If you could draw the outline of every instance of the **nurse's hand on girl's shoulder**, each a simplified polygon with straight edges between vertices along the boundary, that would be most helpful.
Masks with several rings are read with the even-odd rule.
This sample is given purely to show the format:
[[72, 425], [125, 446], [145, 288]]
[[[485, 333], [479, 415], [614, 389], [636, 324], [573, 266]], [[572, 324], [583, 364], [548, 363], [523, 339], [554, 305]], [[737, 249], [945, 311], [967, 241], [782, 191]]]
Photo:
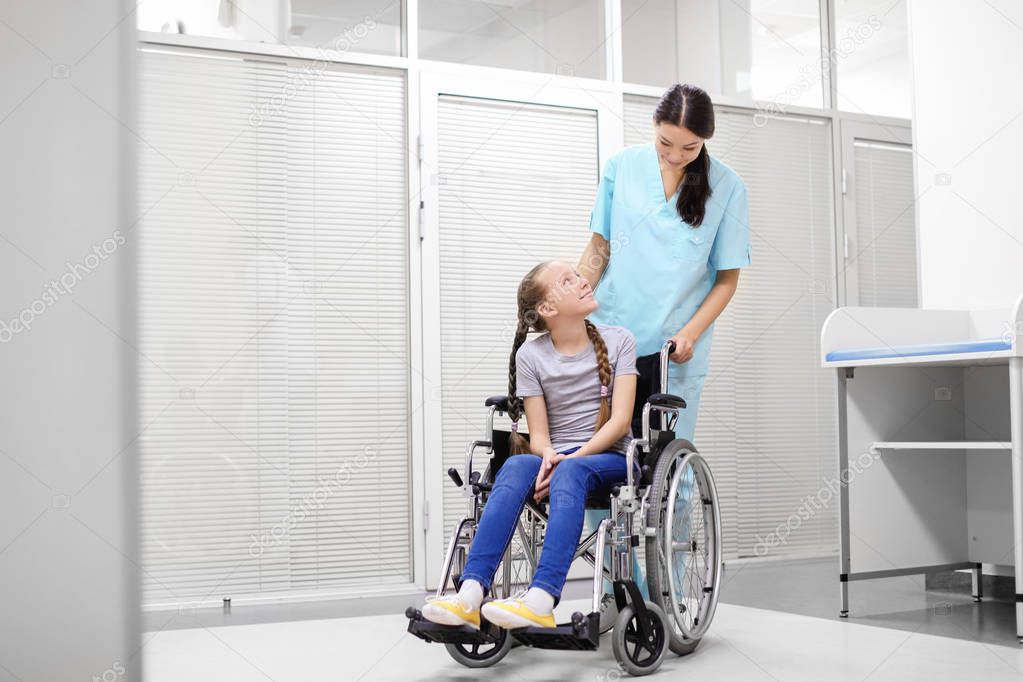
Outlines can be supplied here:
[[684, 363], [689, 361], [693, 356], [693, 351], [697, 338], [683, 329], [676, 333], [671, 340], [675, 342], [675, 351], [669, 355], [670, 359], [678, 363]]

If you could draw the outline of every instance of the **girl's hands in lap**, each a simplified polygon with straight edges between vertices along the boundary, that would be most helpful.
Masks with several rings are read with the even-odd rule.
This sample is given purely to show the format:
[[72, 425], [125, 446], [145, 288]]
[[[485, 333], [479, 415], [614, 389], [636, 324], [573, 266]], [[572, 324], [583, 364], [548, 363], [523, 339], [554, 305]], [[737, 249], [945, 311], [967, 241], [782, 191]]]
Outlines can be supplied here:
[[534, 501], [538, 503], [547, 494], [546, 489], [549, 484], [548, 480], [554, 466], [552, 461], [557, 454], [553, 447], [546, 447], [543, 451], [541, 464], [535, 482], [535, 488]]
[[551, 480], [556, 466], [562, 461], [570, 457], [570, 455], [557, 453], [553, 448], [548, 448], [544, 450], [543, 461], [537, 476], [535, 487], [534, 501], [538, 504], [549, 495], [549, 489]]

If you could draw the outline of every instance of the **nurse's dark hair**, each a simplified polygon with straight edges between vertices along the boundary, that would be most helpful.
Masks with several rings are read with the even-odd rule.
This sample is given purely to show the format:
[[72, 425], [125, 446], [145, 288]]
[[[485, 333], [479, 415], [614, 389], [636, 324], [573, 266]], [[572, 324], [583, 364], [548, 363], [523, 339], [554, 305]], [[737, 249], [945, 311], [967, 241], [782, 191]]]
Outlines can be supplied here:
[[[517, 324], [509, 364], [507, 399], [509, 416], [516, 426], [511, 435], [510, 454], [524, 454], [530, 452], [529, 440], [515, 430], [523, 412], [523, 400], [516, 395], [517, 375], [516, 357], [519, 349], [525, 341], [530, 331], [540, 332], [549, 331], [544, 319], [538, 312], [537, 307], [545, 301], [558, 301], [561, 295], [559, 286], [546, 287], [539, 279], [540, 274], [555, 261], [545, 261], [532, 268], [521, 281], [517, 291]], [[609, 419], [611, 414], [610, 401], [611, 368], [606, 345], [596, 326], [590, 320], [585, 320], [587, 334], [594, 348], [600, 385], [608, 388], [601, 397], [595, 430], [599, 430]]]
[[[666, 91], [658, 103], [653, 118], [654, 124], [667, 123], [686, 128], [699, 138], [708, 139], [713, 136], [715, 128], [715, 116], [711, 99], [705, 91], [695, 85], [685, 84], [675, 84]], [[686, 166], [676, 206], [679, 217], [694, 227], [698, 227], [703, 221], [706, 203], [712, 193], [709, 180], [709, 158], [706, 144], [702, 144], [700, 155]]]

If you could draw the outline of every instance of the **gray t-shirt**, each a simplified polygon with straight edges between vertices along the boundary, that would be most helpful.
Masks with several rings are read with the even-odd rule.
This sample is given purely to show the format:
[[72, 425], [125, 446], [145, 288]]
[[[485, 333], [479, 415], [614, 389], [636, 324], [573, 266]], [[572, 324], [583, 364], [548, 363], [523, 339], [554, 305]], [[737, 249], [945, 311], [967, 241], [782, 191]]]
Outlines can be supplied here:
[[[516, 354], [517, 387], [516, 394], [521, 397], [544, 395], [547, 411], [550, 437], [554, 450], [560, 452], [571, 447], [584, 445], [594, 434], [600, 403], [600, 383], [595, 352], [591, 342], [583, 351], [571, 356], [560, 353], [555, 349], [549, 333], [544, 333], [536, 338], [524, 342]], [[608, 356], [612, 369], [612, 382], [608, 389], [610, 399], [613, 394], [614, 377], [638, 373], [636, 367], [636, 342], [633, 334], [625, 327], [595, 324], [608, 349]], [[612, 446], [611, 450], [624, 453], [632, 437], [631, 432]], [[629, 410], [631, 424], [632, 406]]]

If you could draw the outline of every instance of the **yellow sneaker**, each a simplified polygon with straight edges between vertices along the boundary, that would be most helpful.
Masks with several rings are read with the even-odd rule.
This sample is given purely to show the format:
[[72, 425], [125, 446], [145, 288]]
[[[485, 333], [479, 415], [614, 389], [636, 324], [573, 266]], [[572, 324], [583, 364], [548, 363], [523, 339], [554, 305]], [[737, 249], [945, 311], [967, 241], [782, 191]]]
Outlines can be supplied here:
[[458, 626], [467, 625], [478, 630], [480, 626], [480, 609], [470, 609], [465, 602], [458, 598], [457, 593], [453, 595], [441, 598], [428, 598], [421, 612], [425, 618], [437, 624]]
[[521, 600], [524, 592], [507, 599], [491, 601], [483, 604], [481, 611], [483, 616], [491, 623], [505, 629], [512, 629], [524, 627], [555, 627], [556, 623], [553, 613], [544, 615], [535, 613]]

